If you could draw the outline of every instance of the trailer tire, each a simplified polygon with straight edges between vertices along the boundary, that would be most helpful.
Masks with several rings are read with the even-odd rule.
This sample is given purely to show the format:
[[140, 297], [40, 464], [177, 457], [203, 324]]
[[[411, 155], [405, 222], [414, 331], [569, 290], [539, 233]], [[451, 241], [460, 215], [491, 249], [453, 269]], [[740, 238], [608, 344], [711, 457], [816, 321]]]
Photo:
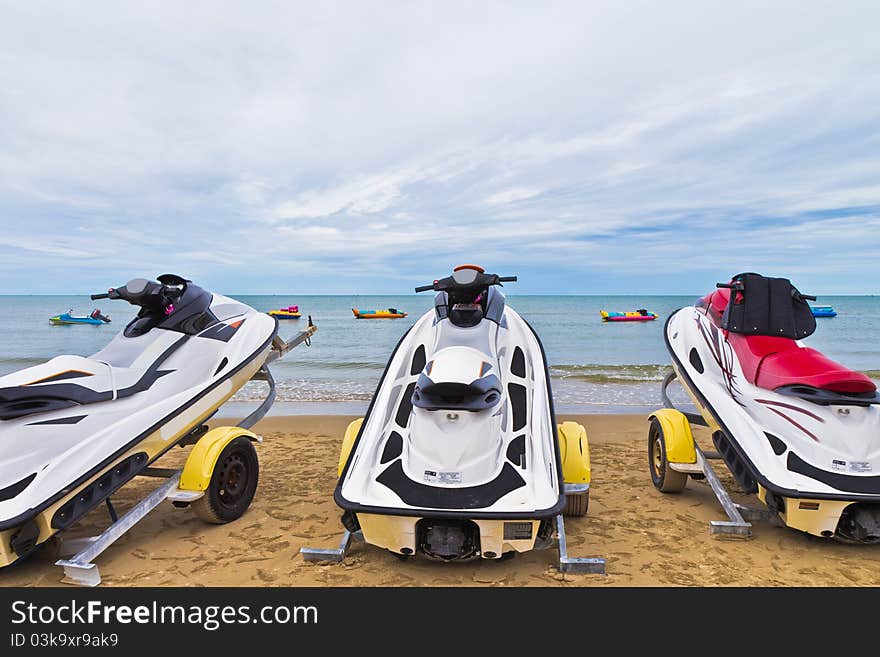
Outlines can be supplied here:
[[652, 482], [657, 489], [665, 493], [677, 493], [682, 491], [686, 486], [689, 477], [686, 473], [678, 472], [672, 469], [667, 458], [667, 438], [660, 423], [656, 418], [652, 418], [648, 434], [648, 464]]
[[239, 436], [232, 440], [221, 452], [213, 469], [211, 479], [204, 495], [192, 504], [194, 511], [203, 521], [213, 524], [223, 524], [236, 520], [244, 514], [254, 497], [259, 477], [259, 465], [256, 451], [250, 439], [244, 436]]
[[586, 515], [589, 507], [589, 490], [582, 493], [575, 493], [566, 495], [566, 501], [563, 513], [564, 516], [575, 517], [581, 517]]

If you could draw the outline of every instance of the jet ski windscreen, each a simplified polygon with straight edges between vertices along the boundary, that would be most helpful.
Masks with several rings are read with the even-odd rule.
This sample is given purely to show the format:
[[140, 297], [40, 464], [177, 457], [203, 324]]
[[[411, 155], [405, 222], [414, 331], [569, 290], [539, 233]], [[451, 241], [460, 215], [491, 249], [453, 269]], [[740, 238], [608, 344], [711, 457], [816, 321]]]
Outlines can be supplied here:
[[816, 322], [809, 305], [798, 290], [785, 278], [771, 278], [752, 273], [745, 273], [732, 278], [736, 285], [731, 291], [730, 300], [722, 316], [722, 328], [731, 332], [748, 335], [758, 335], [802, 339], [812, 334], [816, 328]]

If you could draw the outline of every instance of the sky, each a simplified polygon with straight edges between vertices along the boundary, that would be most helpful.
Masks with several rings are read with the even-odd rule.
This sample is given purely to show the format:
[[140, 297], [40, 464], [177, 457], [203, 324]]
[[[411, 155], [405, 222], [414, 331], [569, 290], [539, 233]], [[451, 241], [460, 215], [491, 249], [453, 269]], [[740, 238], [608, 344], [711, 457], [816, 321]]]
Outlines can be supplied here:
[[404, 293], [473, 261], [498, 274], [520, 276], [513, 293], [699, 293], [741, 271], [790, 277], [803, 291], [823, 294], [880, 292], [880, 5], [876, 2], [464, 2], [169, 2], [0, 0], [0, 294], [97, 292], [132, 278], [175, 272], [222, 293]]

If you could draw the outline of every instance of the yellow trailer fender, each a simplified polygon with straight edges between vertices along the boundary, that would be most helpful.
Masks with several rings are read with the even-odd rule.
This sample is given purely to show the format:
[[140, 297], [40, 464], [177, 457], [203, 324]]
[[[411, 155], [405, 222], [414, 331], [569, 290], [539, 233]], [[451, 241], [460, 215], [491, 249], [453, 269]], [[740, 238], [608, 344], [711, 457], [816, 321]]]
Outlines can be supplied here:
[[363, 423], [364, 418], [358, 418], [350, 423], [347, 428], [344, 435], [340, 452], [338, 467], [338, 477], [341, 477], [355, 440]]
[[591, 469], [588, 440], [585, 428], [581, 425], [572, 421], [568, 421], [557, 425], [560, 455], [562, 460], [563, 482], [570, 484], [589, 484], [591, 480]]
[[696, 463], [697, 459], [694, 440], [690, 424], [686, 416], [680, 411], [668, 408], [659, 410], [651, 414], [648, 419], [657, 421], [660, 425], [665, 444], [666, 460], [671, 463]]
[[219, 427], [211, 430], [199, 439], [189, 455], [182, 472], [179, 485], [180, 490], [205, 491], [209, 487], [214, 468], [221, 453], [229, 443], [238, 437], [242, 436], [254, 441], [259, 440], [255, 434], [239, 427]]

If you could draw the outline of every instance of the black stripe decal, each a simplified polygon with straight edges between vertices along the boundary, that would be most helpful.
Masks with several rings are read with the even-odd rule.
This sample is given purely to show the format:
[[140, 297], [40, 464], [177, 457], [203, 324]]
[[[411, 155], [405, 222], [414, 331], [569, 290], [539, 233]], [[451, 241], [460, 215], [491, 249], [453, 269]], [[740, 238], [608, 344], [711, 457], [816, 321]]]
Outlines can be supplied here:
[[93, 376], [94, 374], [90, 372], [74, 370], [69, 370], [64, 372], [63, 372], [40, 379], [24, 385], [28, 386], [37, 385], [64, 380]]
[[88, 416], [86, 415], [81, 415], [77, 416], [71, 416], [35, 422], [29, 423], [25, 426], [55, 425], [71, 425], [76, 424]]
[[449, 488], [433, 486], [411, 480], [405, 473], [400, 460], [396, 460], [377, 477], [376, 481], [386, 486], [396, 494], [409, 506], [428, 508], [457, 509], [475, 509], [489, 507], [509, 493], [526, 485], [525, 481], [509, 463], [505, 463], [499, 475], [488, 483], [476, 486]]
[[0, 501], [6, 501], [15, 497], [23, 491], [36, 477], [36, 473], [34, 473], [17, 482], [0, 490]]
[[863, 494], [880, 494], [880, 475], [866, 476], [855, 476], [826, 471], [811, 465], [792, 452], [789, 452], [787, 463], [789, 471], [798, 473], [842, 491]]
[[[0, 419], [6, 420], [73, 405], [83, 405], [114, 400], [113, 390], [97, 391], [78, 384], [60, 383], [46, 386], [29, 387], [19, 386], [0, 389]], [[169, 347], [153, 362], [140, 379], [130, 386], [116, 391], [116, 399], [123, 398], [148, 389], [161, 377], [172, 372], [169, 370], [158, 370], [162, 363], [184, 343], [190, 336], [184, 336]]]

